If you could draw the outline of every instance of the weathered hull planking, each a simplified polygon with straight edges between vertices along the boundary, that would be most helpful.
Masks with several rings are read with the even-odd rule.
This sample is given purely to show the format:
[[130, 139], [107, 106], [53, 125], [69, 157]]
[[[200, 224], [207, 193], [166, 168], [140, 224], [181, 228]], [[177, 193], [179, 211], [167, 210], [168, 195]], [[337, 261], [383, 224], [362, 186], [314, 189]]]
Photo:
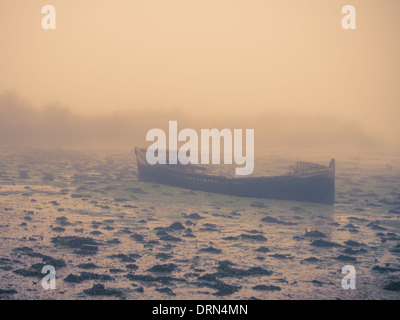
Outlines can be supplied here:
[[182, 165], [163, 164], [149, 165], [146, 159], [146, 151], [143, 149], [136, 148], [135, 152], [137, 160], [140, 181], [158, 183], [178, 187], [201, 191], [225, 194], [234, 196], [264, 198], [283, 200], [302, 201], [329, 204], [334, 204], [335, 200], [335, 160], [331, 160], [329, 166], [325, 166], [312, 163], [301, 162], [297, 162], [293, 172], [285, 175], [269, 177], [253, 177], [231, 178], [200, 173], [188, 170]]

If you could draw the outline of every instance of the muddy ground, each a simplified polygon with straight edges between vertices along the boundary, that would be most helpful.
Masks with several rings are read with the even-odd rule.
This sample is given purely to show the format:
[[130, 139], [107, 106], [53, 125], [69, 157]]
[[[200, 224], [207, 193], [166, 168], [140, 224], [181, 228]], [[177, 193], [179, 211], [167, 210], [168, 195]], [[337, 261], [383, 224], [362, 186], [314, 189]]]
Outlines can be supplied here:
[[[400, 161], [392, 157], [364, 157], [344, 156], [337, 159], [336, 204], [332, 206], [317, 204], [236, 197], [193, 191], [138, 181], [136, 163], [132, 150], [98, 150], [86, 151], [3, 148], [0, 153], [0, 299], [400, 299]], [[260, 174], [285, 173], [292, 161], [314, 159], [275, 155], [256, 162]], [[342, 289], [342, 267], [350, 264], [356, 268], [356, 290]], [[56, 269], [56, 290], [42, 289], [42, 267], [50, 264]], [[321, 163], [330, 161], [327, 156]]]

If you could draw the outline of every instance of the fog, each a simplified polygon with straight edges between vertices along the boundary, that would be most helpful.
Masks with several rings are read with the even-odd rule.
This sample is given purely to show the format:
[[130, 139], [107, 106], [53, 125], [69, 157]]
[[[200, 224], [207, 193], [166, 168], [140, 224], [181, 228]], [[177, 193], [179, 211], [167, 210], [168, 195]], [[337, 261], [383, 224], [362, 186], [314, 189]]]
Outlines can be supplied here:
[[[400, 96], [397, 91], [400, 80], [400, 21], [398, 17], [400, 6], [398, 0], [373, 1], [357, 0], [348, 1], [292, 0], [267, 1], [221, 0], [152, 0], [80, 1], [2, 0], [0, 4], [0, 143], [4, 145], [81, 146], [124, 146], [145, 145], [145, 133], [152, 128], [167, 128], [169, 120], [178, 120], [181, 127], [204, 128], [256, 128], [256, 151], [277, 147], [286, 148], [331, 149], [398, 150], [400, 145]], [[57, 30], [44, 31], [41, 26], [41, 8], [48, 3], [55, 6], [57, 14]], [[348, 3], [354, 5], [357, 11], [357, 30], [342, 30], [341, 25], [341, 8]]]
[[381, 150], [393, 146], [377, 137], [367, 134], [358, 123], [335, 120], [331, 117], [315, 116], [297, 116], [270, 114], [260, 114], [256, 117], [239, 118], [234, 115], [228, 115], [223, 119], [203, 117], [193, 117], [180, 110], [173, 110], [169, 112], [164, 112], [160, 110], [144, 110], [132, 112], [118, 112], [108, 115], [79, 115], [67, 108], [56, 104], [37, 108], [20, 98], [15, 94], [7, 93], [0, 96], [0, 146], [12, 145], [46, 147], [83, 147], [87, 148], [110, 147], [124, 147], [147, 146], [151, 143], [146, 141], [146, 134], [150, 129], [157, 128], [164, 129], [168, 134], [168, 120], [178, 120], [178, 130], [186, 128], [192, 128], [196, 130], [218, 128], [244, 129], [255, 128], [256, 153], [264, 153], [274, 149], [287, 150], [296, 149], [332, 151], [347, 150]]

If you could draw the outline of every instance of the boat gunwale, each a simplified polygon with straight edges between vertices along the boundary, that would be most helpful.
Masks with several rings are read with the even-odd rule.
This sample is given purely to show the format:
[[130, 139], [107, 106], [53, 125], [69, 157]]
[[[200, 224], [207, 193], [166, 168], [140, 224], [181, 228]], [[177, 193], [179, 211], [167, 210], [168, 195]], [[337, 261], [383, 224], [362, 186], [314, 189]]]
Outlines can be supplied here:
[[[327, 166], [313, 163], [309, 162], [305, 162], [297, 161], [300, 163], [306, 163], [319, 166], [321, 169], [312, 170], [308, 171], [304, 171], [272, 176], [250, 177], [243, 177], [237, 178], [231, 177], [227, 177], [219, 175], [205, 174], [193, 172], [188, 172], [184, 170], [180, 169], [181, 164], [158, 164], [152, 165], [145, 163], [137, 156], [137, 162], [139, 166], [149, 167], [153, 169], [158, 168], [172, 172], [176, 175], [180, 175], [187, 180], [191, 180], [186, 177], [190, 176], [194, 178], [205, 179], [205, 182], [214, 183], [218, 182], [221, 183], [240, 183], [257, 182], [286, 181], [310, 178], [318, 176], [322, 176], [334, 178], [334, 168]], [[135, 148], [136, 156], [139, 152], [143, 152], [143, 149]]]

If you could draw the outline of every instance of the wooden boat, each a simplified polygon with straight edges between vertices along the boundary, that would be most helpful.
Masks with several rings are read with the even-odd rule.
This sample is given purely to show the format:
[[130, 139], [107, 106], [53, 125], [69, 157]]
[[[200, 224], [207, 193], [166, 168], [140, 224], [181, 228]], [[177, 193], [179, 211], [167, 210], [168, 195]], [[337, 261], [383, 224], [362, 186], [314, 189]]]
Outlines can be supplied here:
[[265, 198], [282, 200], [303, 201], [328, 204], [334, 204], [335, 198], [335, 159], [330, 160], [329, 166], [306, 162], [297, 162], [290, 172], [284, 175], [265, 177], [247, 177], [233, 178], [222, 176], [207, 174], [204, 167], [194, 165], [170, 164], [163, 164], [149, 165], [146, 159], [146, 149], [135, 148], [140, 181], [157, 183], [194, 190], [226, 194], [234, 196]]

